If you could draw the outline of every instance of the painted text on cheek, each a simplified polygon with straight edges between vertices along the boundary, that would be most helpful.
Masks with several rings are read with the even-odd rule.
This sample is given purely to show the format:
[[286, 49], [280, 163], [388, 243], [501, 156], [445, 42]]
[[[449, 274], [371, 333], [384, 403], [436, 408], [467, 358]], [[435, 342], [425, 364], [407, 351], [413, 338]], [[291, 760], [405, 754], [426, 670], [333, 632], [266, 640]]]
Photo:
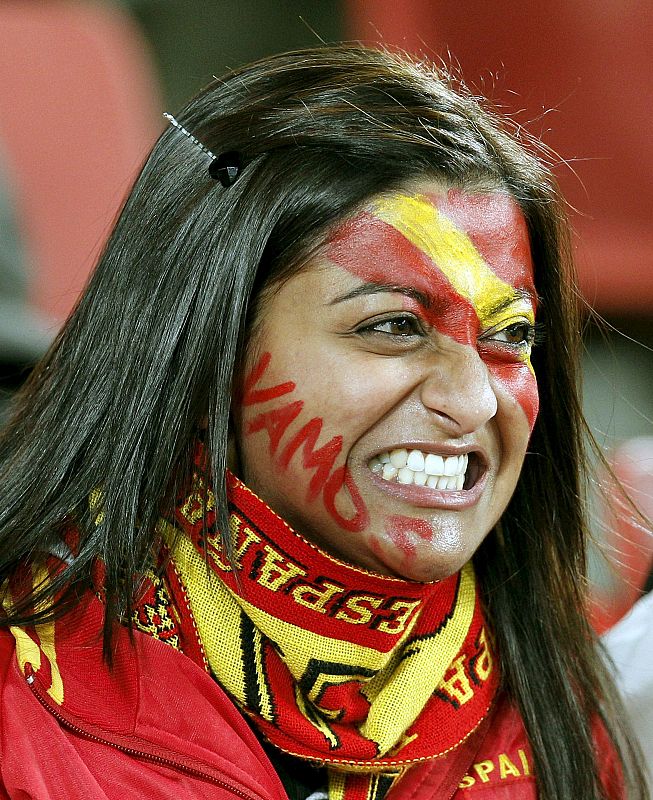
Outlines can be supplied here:
[[[336, 460], [342, 449], [343, 436], [335, 436], [322, 446], [315, 449], [323, 427], [323, 418], [313, 417], [296, 432], [288, 438], [286, 434], [290, 426], [300, 415], [304, 407], [303, 400], [294, 400], [260, 413], [253, 417], [246, 425], [246, 435], [252, 435], [262, 431], [267, 431], [270, 455], [278, 468], [283, 471], [287, 470], [294, 456], [300, 451], [302, 468], [313, 472], [307, 488], [307, 502], [313, 502], [321, 493], [326, 510], [339, 526], [348, 531], [362, 531], [369, 523], [369, 512], [345, 464], [334, 469]], [[241, 402], [244, 407], [252, 406], [291, 394], [296, 388], [295, 382], [289, 381], [265, 388], [258, 388], [259, 383], [266, 373], [271, 360], [271, 353], [265, 353], [252, 369], [246, 378]], [[353, 514], [347, 518], [337, 509], [336, 499], [344, 488], [353, 507]]]

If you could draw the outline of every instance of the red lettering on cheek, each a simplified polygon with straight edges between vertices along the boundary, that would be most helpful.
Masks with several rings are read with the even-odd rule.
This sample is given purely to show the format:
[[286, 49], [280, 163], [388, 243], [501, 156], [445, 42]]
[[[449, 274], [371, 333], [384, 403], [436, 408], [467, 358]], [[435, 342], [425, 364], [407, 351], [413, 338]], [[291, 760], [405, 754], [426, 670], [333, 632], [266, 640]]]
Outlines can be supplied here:
[[381, 560], [383, 559], [383, 549], [380, 542], [378, 536], [372, 535], [369, 540], [369, 545], [373, 553]]
[[[323, 419], [315, 416], [299, 430], [287, 443], [275, 462], [283, 470], [287, 469], [293, 457], [302, 445], [302, 466], [304, 470], [315, 469], [307, 490], [307, 502], [313, 502], [322, 490], [325, 508], [332, 518], [345, 530], [354, 532], [364, 529], [369, 523], [369, 513], [353, 479], [344, 465], [329, 475], [342, 448], [343, 436], [335, 436], [322, 447], [315, 449], [323, 426]], [[245, 433], [251, 435], [264, 430], [268, 433], [270, 455], [274, 457], [288, 428], [300, 414], [305, 404], [301, 399], [259, 414], [247, 423]], [[265, 389], [254, 388], [264, 375], [271, 363], [271, 353], [265, 352], [244, 380], [241, 401], [242, 406], [254, 405], [278, 398], [295, 390], [296, 384], [290, 380]], [[336, 496], [345, 487], [355, 512], [350, 518], [343, 517], [335, 506]]]
[[[332, 517], [343, 529], [353, 532], [362, 531], [369, 523], [369, 513], [352, 477], [344, 464], [331, 475], [324, 488], [324, 503], [328, 512]], [[355, 512], [352, 517], [348, 518], [343, 517], [335, 506], [336, 497], [344, 486], [348, 493]]]
[[303, 407], [303, 401], [299, 400], [285, 405], [280, 408], [274, 409], [260, 414], [248, 423], [246, 430], [247, 435], [266, 430], [269, 438], [269, 451], [272, 456], [275, 453], [281, 440], [290, 424], [295, 420], [300, 413]]
[[289, 441], [280, 455], [279, 462], [282, 469], [286, 469], [295, 453], [303, 442], [302, 461], [303, 468], [316, 470], [309, 484], [307, 500], [312, 501], [317, 497], [323, 488], [334, 465], [336, 459], [342, 448], [342, 436], [336, 436], [316, 451], [315, 447], [322, 429], [323, 423], [322, 418], [313, 418]]
[[241, 402], [242, 406], [247, 406], [265, 402], [279, 397], [292, 392], [296, 388], [296, 384], [290, 381], [271, 387], [264, 389], [256, 389], [254, 388], [261, 379], [267, 370], [271, 360], [271, 353], [265, 352], [249, 373], [244, 381]]

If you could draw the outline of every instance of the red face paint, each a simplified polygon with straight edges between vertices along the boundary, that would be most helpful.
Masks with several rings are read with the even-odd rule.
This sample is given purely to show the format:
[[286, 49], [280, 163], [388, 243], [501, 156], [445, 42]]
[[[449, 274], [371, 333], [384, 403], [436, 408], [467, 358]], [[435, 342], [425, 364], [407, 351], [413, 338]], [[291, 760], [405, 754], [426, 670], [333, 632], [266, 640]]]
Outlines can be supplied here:
[[[334, 470], [335, 462], [342, 449], [342, 436], [335, 436], [320, 448], [315, 449], [323, 427], [323, 420], [315, 416], [289, 439], [274, 462], [281, 471], [287, 470], [295, 454], [301, 449], [302, 468], [307, 471], [314, 470], [307, 491], [307, 502], [313, 502], [322, 492], [325, 509], [339, 526], [350, 532], [363, 530], [369, 522], [369, 514], [362, 498], [345, 465]], [[303, 400], [296, 400], [268, 410], [257, 415], [246, 424], [246, 435], [267, 431], [270, 455], [275, 456], [288, 429], [301, 413], [304, 405]], [[289, 381], [266, 388], [256, 388], [268, 369], [271, 361], [271, 354], [266, 352], [245, 377], [241, 406], [252, 406], [272, 400], [293, 392], [296, 387], [295, 382]], [[337, 498], [343, 496], [344, 489], [353, 514], [348, 517], [339, 511], [336, 504]]]
[[294, 454], [303, 444], [302, 455], [302, 467], [306, 470], [316, 470], [309, 484], [308, 500], [312, 501], [320, 494], [334, 466], [336, 460], [342, 448], [342, 436], [336, 436], [320, 448], [314, 449], [318, 440], [323, 426], [323, 421], [319, 418], [313, 418], [288, 442], [280, 456], [279, 463], [282, 469], [287, 469]]
[[527, 225], [519, 206], [508, 194], [497, 193], [468, 195], [458, 189], [449, 189], [445, 195], [427, 195], [433, 204], [459, 229], [467, 235], [483, 259], [499, 278], [518, 289], [526, 289], [534, 292], [533, 279], [533, 269]]
[[410, 286], [428, 298], [430, 309], [406, 298], [410, 308], [423, 317], [430, 326], [464, 344], [471, 344], [476, 341], [479, 332], [478, 318], [472, 305], [461, 297], [425, 254], [390, 225], [367, 212], [363, 212], [343, 225], [330, 243], [327, 256], [332, 262], [367, 282], [384, 285]]
[[[364, 212], [340, 227], [330, 244], [329, 258], [318, 256], [268, 297], [257, 320], [259, 345], [265, 352], [242, 382], [241, 402], [235, 401], [233, 419], [243, 477], [256, 492], [305, 537], [338, 558], [385, 575], [420, 581], [442, 580], [466, 563], [506, 508], [518, 482], [537, 405], [537, 392], [528, 359], [534, 312], [533, 280], [526, 228], [519, 211], [509, 198], [444, 192], [425, 182], [426, 193], [378, 194]], [[433, 487], [428, 475], [392, 474], [391, 451], [412, 448], [444, 457], [467, 447], [474, 455], [462, 489]]]
[[244, 406], [252, 405], [262, 403], [279, 397], [289, 393], [293, 392], [296, 387], [295, 383], [290, 381], [274, 386], [263, 389], [256, 389], [254, 388], [268, 369], [271, 359], [271, 353], [264, 353], [260, 359], [249, 372], [244, 382], [241, 403]]
[[[426, 297], [427, 307], [406, 298], [406, 307], [423, 318], [429, 326], [459, 343], [476, 348], [493, 375], [521, 405], [532, 429], [538, 410], [537, 384], [529, 365], [496, 347], [488, 346], [480, 338], [484, 332], [483, 322], [474, 303], [459, 292], [445, 273], [426, 251], [388, 222], [376, 215], [374, 208], [363, 212], [340, 227], [330, 242], [327, 254], [329, 260], [365, 281], [381, 285], [409, 287]], [[505, 297], [509, 298], [517, 289], [535, 296], [528, 234], [523, 216], [513, 200], [503, 194], [467, 195], [455, 189], [445, 194], [420, 197], [423, 204], [430, 203], [442, 217], [442, 232], [434, 226], [433, 237], [439, 249], [447, 257], [446, 244], [450, 238], [452, 252], [463, 243], [476, 259], [485, 265], [484, 280], [501, 301], [501, 296], [488, 278], [490, 272], [505, 285]], [[428, 240], [429, 232], [421, 222], [401, 219], [401, 223], [417, 231], [416, 239]], [[470, 260], [469, 275], [460, 274], [461, 266], [456, 264], [462, 286], [474, 280], [478, 265]], [[452, 258], [461, 258], [454, 251]]]
[[403, 553], [406, 559], [414, 558], [416, 553], [416, 546], [413, 540], [410, 539], [409, 532], [402, 526], [398, 526], [388, 525], [387, 533], [394, 546]]
[[[334, 472], [324, 488], [324, 499], [325, 507], [332, 517], [342, 528], [351, 532], [359, 532], [365, 529], [369, 523], [369, 512], [346, 466], [344, 465]], [[348, 518], [343, 516], [336, 508], [336, 498], [343, 488], [346, 488], [353, 508], [353, 515]]]
[[397, 515], [392, 515], [387, 518], [387, 531], [391, 536], [400, 535], [405, 536], [410, 533], [416, 534], [421, 538], [425, 540], [430, 540], [433, 535], [433, 530], [432, 526], [427, 520], [423, 519]]
[[281, 440], [290, 424], [299, 416], [303, 407], [303, 401], [300, 400], [269, 410], [258, 415], [247, 424], [247, 434], [250, 435], [263, 430], [267, 431], [269, 439], [269, 451], [271, 455], [275, 455]]

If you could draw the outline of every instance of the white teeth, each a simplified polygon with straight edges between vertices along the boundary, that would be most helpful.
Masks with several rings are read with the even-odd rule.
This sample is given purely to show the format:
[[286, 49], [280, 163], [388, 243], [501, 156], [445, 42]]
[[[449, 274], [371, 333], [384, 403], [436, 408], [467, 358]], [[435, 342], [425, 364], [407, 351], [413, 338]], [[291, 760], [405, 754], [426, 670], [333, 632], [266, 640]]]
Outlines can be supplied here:
[[408, 455], [406, 465], [414, 472], [420, 472], [424, 470], [425, 459], [423, 454], [418, 450], [412, 450]]
[[400, 469], [406, 466], [408, 457], [408, 452], [404, 449], [398, 449], [390, 452], [389, 457], [390, 463], [398, 469]]
[[468, 454], [463, 454], [459, 456], [444, 456], [432, 453], [427, 453], [414, 449], [410, 451], [404, 448], [383, 452], [371, 459], [368, 465], [371, 471], [380, 476], [385, 480], [398, 482], [405, 485], [413, 484], [448, 491], [454, 490], [459, 491], [463, 489], [468, 463]]
[[393, 466], [393, 465], [389, 463], [385, 463], [383, 466], [382, 475], [383, 479], [388, 480], [392, 480], [397, 474], [397, 468]]
[[444, 472], [444, 461], [442, 456], [430, 453], [425, 457], [425, 470], [428, 475], [442, 475]]
[[383, 470], [383, 463], [377, 458], [373, 458], [369, 463], [369, 469], [376, 474], [381, 474]]
[[397, 474], [397, 482], [408, 485], [413, 483], [414, 472], [410, 468], [406, 467], [402, 467]]
[[426, 472], [422, 471], [420, 472], [415, 472], [413, 480], [416, 485], [422, 485], [420, 486], [426, 485], [427, 480], [428, 476], [427, 476]]
[[458, 457], [450, 457], [445, 460], [444, 467], [444, 475], [449, 477], [454, 475], [459, 472], [458, 463]]

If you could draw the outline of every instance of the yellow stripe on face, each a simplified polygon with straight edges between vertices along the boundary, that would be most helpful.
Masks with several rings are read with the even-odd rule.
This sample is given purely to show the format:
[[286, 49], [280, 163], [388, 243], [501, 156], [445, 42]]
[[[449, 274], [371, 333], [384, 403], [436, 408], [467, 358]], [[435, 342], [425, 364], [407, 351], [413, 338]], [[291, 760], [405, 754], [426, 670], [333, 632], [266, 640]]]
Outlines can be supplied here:
[[[506, 315], [505, 311], [497, 315], [494, 310], [507, 300], [514, 297], [515, 288], [498, 277], [484, 260], [468, 236], [460, 230], [424, 196], [398, 194], [380, 198], [370, 209], [374, 216], [390, 225], [398, 231], [412, 244], [418, 248], [437, 266], [460, 296], [472, 304], [483, 327], [490, 327], [500, 322]], [[532, 322], [534, 318], [532, 306], [527, 299], [510, 302], [510, 314], [523, 314]]]

